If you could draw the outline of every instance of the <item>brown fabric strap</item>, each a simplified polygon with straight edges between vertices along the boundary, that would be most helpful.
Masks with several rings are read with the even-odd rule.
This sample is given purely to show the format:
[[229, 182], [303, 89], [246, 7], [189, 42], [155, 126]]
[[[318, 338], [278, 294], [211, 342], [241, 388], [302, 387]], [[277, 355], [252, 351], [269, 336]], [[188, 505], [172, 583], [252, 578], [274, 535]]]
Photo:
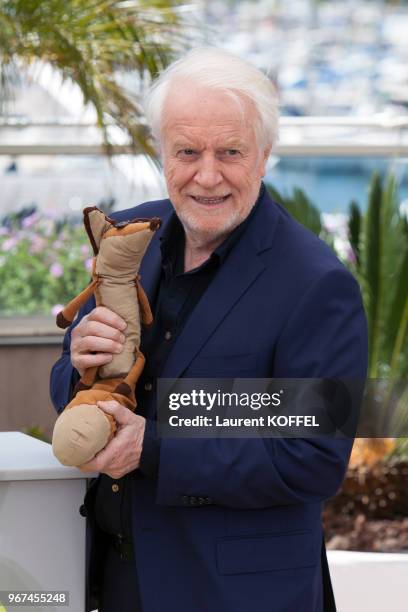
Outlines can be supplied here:
[[146, 294], [140, 282], [140, 278], [138, 275], [135, 280], [136, 287], [137, 291], [137, 295], [141, 313], [141, 320], [144, 325], [148, 326], [153, 323], [153, 317], [149, 302]]

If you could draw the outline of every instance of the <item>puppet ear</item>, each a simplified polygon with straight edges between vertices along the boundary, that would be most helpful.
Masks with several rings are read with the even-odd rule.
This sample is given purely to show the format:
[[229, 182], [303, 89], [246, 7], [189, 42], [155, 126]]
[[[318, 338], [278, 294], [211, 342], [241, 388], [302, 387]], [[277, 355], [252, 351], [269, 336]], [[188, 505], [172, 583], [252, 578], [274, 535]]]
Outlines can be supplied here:
[[102, 236], [112, 225], [103, 212], [96, 207], [89, 207], [84, 209], [84, 224], [90, 240], [95, 256], [98, 252], [101, 239]]

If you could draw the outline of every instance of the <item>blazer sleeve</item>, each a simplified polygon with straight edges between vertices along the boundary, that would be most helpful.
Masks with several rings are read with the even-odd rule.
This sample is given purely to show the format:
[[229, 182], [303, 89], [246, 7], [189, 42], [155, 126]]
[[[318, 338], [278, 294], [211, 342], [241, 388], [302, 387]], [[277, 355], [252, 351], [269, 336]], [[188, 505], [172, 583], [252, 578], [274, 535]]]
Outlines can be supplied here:
[[93, 296], [81, 307], [76, 318], [67, 330], [64, 337], [62, 354], [58, 361], [54, 365], [51, 371], [50, 382], [50, 394], [53, 405], [58, 413], [62, 411], [71, 399], [74, 386], [80, 377], [78, 372], [72, 365], [70, 355], [71, 335], [72, 331], [84, 316], [90, 312], [95, 308], [95, 300]]
[[[183, 505], [183, 496], [205, 497], [215, 504], [239, 508], [259, 508], [282, 505], [323, 501], [336, 493], [344, 477], [353, 443], [353, 439], [323, 438], [283, 439], [273, 438], [251, 439], [169, 439], [161, 439], [157, 503], [164, 505]], [[327, 272], [308, 289], [290, 315], [276, 345], [273, 378], [342, 378], [365, 379], [367, 370], [367, 326], [358, 284], [349, 272], [340, 267]]]

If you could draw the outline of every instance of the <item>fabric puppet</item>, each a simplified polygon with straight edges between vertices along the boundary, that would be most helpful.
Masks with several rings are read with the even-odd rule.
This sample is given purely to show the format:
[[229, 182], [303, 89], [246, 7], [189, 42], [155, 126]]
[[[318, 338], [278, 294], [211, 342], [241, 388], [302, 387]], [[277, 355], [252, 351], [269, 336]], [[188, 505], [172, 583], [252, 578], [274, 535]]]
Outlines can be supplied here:
[[103, 366], [88, 368], [76, 385], [73, 398], [58, 418], [54, 427], [52, 445], [54, 454], [63, 465], [78, 466], [92, 459], [96, 453], [103, 449], [115, 434], [116, 426], [114, 418], [98, 408], [97, 401], [115, 400], [133, 411], [136, 407], [135, 385], [143, 369], [145, 360], [140, 350], [141, 323], [148, 325], [152, 324], [153, 319], [147, 298], [140, 284], [139, 271], [141, 261], [154, 233], [160, 227], [161, 219], [134, 219], [128, 222], [118, 222], [108, 217], [95, 206], [84, 209], [84, 224], [94, 252], [92, 282], [57, 315], [57, 325], [62, 328], [69, 327], [80, 307], [94, 294], [97, 306], [104, 306], [112, 310], [126, 321], [125, 341], [122, 353], [113, 355], [112, 361]]

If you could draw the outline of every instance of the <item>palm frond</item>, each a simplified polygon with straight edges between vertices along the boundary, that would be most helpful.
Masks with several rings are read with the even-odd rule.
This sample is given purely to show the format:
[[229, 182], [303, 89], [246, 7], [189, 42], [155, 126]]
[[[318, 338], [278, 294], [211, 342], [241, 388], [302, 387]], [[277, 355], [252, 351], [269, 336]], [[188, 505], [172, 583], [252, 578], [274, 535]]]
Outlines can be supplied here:
[[[0, 64], [3, 68], [0, 72], [2, 83], [8, 81], [6, 66], [16, 59], [23, 65], [28, 66], [36, 60], [48, 63], [61, 74], [62, 78], [76, 83], [81, 91], [85, 102], [94, 107], [108, 150], [111, 143], [108, 127], [109, 122], [115, 123], [127, 132], [133, 151], [155, 156], [152, 145], [146, 138], [146, 130], [140, 125], [142, 116], [140, 100], [145, 82], [155, 76], [172, 60], [182, 44], [184, 24], [176, 9], [182, 2], [171, 0], [136, 1], [100, 0], [4, 0], [0, 5]], [[132, 94], [120, 83], [122, 74], [132, 76]]]

